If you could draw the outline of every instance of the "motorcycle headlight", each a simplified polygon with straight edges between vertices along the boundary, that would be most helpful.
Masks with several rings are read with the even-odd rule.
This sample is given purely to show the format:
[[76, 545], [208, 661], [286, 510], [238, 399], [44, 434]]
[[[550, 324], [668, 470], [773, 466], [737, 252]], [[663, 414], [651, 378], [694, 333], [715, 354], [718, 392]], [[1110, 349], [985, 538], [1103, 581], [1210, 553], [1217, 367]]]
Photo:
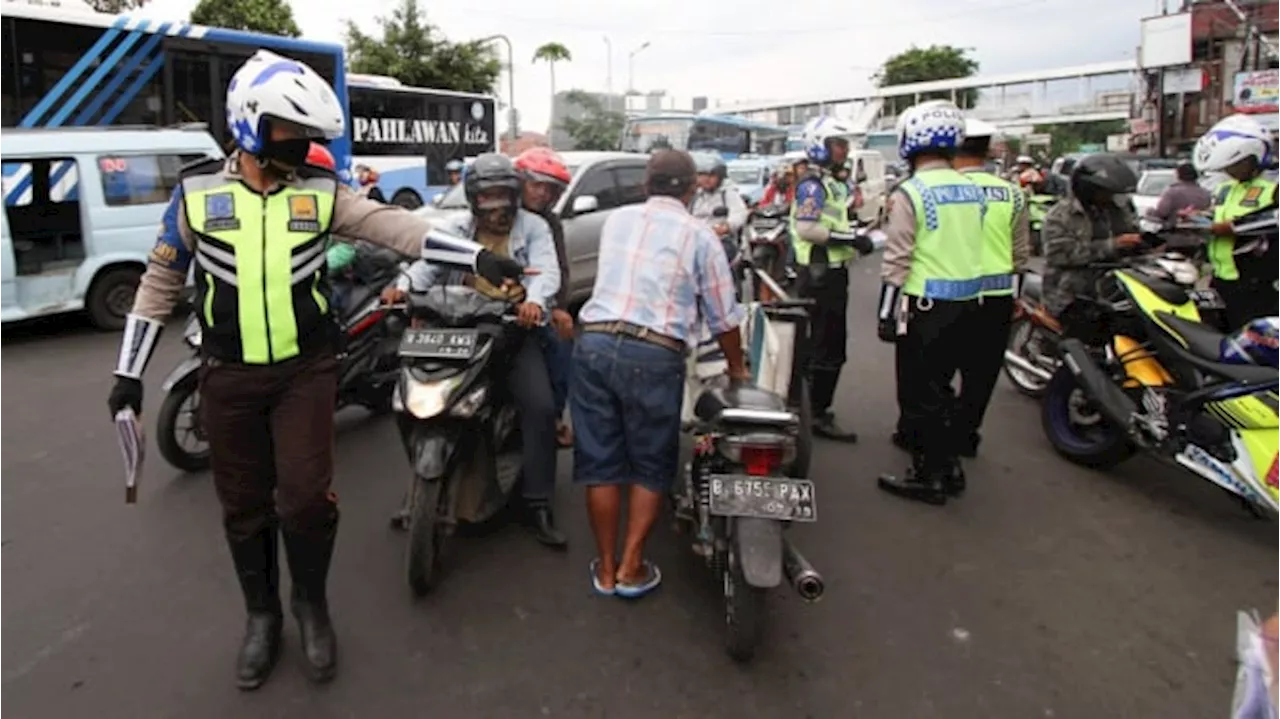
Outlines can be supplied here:
[[454, 376], [446, 379], [430, 382], [422, 382], [410, 381], [403, 383], [403, 395], [399, 402], [409, 414], [419, 419], [429, 419], [438, 415], [445, 410], [452, 394], [461, 384], [464, 379], [460, 376]]

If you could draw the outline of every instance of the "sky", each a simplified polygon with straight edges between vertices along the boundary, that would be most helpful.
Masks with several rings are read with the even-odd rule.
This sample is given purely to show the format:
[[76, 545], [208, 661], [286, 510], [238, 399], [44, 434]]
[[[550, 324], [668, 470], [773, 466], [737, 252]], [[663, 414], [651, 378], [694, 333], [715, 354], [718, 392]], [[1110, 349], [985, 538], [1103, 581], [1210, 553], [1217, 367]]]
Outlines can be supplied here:
[[[508, 0], [470, 0], [466, 2], [420, 2], [429, 20], [452, 42], [505, 33], [513, 43], [515, 100], [523, 129], [543, 131], [549, 122], [551, 90], [548, 67], [530, 61], [537, 46], [556, 41], [568, 47], [573, 61], [556, 64], [556, 89], [606, 90], [612, 64], [612, 89], [619, 92], [628, 89], [628, 55], [646, 42], [650, 44], [634, 56], [634, 84], [641, 92], [660, 88], [680, 98], [702, 95], [721, 100], [767, 100], [865, 90], [875, 69], [888, 57], [913, 45], [948, 44], [968, 48], [981, 65], [980, 74], [1028, 71], [1132, 58], [1139, 39], [1139, 19], [1158, 13], [1159, 0], [807, 0], [798, 4], [768, 0]], [[347, 18], [366, 32], [378, 33], [376, 17], [388, 17], [399, 0], [290, 0], [304, 37], [341, 43]], [[136, 14], [161, 19], [185, 19], [197, 0], [152, 0]], [[497, 91], [504, 100], [508, 95], [508, 76], [504, 71]], [[497, 45], [505, 64], [505, 46]]]

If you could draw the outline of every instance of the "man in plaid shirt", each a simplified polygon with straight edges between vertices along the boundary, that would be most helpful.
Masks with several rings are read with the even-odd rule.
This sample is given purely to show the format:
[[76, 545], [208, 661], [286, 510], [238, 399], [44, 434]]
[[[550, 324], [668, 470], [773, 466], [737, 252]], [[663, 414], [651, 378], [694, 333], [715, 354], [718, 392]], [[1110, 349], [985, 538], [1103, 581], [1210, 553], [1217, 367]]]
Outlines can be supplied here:
[[[632, 598], [642, 596], [660, 584], [659, 568], [644, 557], [644, 545], [678, 470], [678, 450], [687, 354], [696, 343], [703, 321], [719, 341], [732, 379], [747, 380], [739, 327], [746, 311], [736, 300], [734, 280], [718, 236], [686, 209], [696, 189], [695, 164], [686, 152], [668, 150], [654, 153], [647, 164], [647, 203], [616, 209], [604, 223], [600, 244], [599, 263], [593, 295], [578, 315], [583, 331], [575, 349], [570, 392], [570, 410], [574, 425], [574, 481], [587, 487], [588, 512], [600, 555], [591, 564], [591, 579], [597, 593]], [[623, 485], [630, 486], [628, 527], [620, 560], [616, 555]]]

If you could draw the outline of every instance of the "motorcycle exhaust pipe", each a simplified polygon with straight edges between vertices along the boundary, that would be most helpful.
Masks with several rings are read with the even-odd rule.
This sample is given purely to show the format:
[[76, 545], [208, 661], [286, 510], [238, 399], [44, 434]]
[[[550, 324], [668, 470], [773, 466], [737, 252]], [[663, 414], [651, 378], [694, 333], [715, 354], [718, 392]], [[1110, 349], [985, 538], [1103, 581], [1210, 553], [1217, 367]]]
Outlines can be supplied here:
[[1005, 362], [1023, 371], [1028, 373], [1045, 382], [1049, 382], [1053, 376], [1052, 372], [1031, 362], [1022, 356], [1017, 354], [1010, 350], [1006, 350], [1004, 356]]
[[799, 552], [789, 539], [783, 538], [783, 572], [799, 596], [806, 601], [813, 602], [821, 598], [825, 590], [825, 584], [823, 578]]

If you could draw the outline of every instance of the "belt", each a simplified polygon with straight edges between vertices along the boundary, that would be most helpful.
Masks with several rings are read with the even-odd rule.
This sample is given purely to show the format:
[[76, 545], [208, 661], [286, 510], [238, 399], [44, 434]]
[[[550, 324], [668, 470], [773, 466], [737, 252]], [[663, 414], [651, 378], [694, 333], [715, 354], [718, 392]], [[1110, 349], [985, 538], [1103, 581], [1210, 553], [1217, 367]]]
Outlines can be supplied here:
[[596, 322], [582, 324], [582, 332], [593, 332], [625, 336], [637, 339], [683, 354], [687, 351], [687, 345], [682, 341], [653, 331], [648, 328], [623, 321], [615, 321], [611, 322]]

